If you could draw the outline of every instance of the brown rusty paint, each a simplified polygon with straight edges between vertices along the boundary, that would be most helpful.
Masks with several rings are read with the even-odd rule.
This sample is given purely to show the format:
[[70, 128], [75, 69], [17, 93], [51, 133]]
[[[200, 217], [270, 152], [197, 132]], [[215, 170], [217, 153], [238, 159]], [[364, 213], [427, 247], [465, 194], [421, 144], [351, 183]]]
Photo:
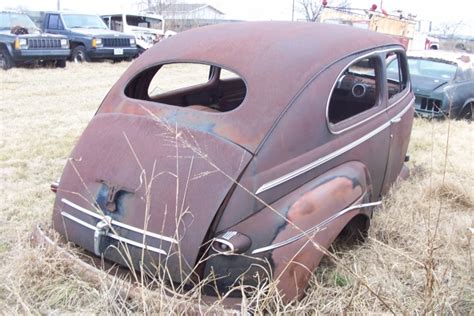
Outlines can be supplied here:
[[[351, 205], [376, 201], [400, 173], [410, 134], [413, 110], [406, 111], [413, 97], [410, 90], [388, 110], [390, 103], [385, 92], [386, 80], [381, 79], [379, 105], [335, 126], [327, 126], [326, 107], [333, 85], [346, 66], [362, 55], [376, 51], [383, 61], [382, 50], [402, 48], [392, 38], [378, 34], [342, 26], [311, 23], [258, 22], [220, 25], [185, 32], [157, 44], [134, 62], [112, 88], [76, 146], [61, 178], [53, 214], [53, 227], [67, 239], [91, 251], [99, 250], [104, 257], [123, 265], [127, 264], [114, 248], [120, 244], [111, 237], [102, 237], [104, 222], [66, 204], [64, 199], [83, 208], [109, 216], [114, 221], [176, 239], [176, 243], [148, 236], [114, 225], [114, 233], [136, 243], [142, 243], [166, 253], [143, 251], [137, 246], [129, 246], [132, 263], [136, 269], [142, 264], [161, 273], [166, 267], [173, 282], [197, 281], [213, 270], [220, 278], [216, 282], [220, 291], [227, 290], [240, 275], [252, 285], [254, 273], [279, 277], [279, 288], [288, 300], [301, 296], [311, 273], [319, 263], [323, 254], [304, 238], [277, 249], [252, 255], [253, 250], [275, 244], [319, 223]], [[198, 110], [127, 97], [125, 91], [138, 75], [157, 65], [171, 62], [200, 62], [228, 69], [240, 75], [245, 82], [247, 93], [241, 105], [225, 113]], [[231, 229], [249, 238], [240, 249], [246, 256], [217, 255], [207, 248], [214, 237], [223, 237]], [[350, 211], [329, 223], [325, 229], [314, 236], [313, 240], [327, 248], [345, 225], [356, 215], [370, 216], [372, 208]], [[365, 141], [315, 167], [254, 196], [262, 185], [336, 152], [361, 139]], [[335, 133], [333, 128], [343, 130], [359, 120], [366, 120], [347, 132]], [[399, 127], [387, 123], [404, 110]], [[381, 127], [380, 131], [368, 138], [363, 138]], [[199, 267], [194, 267], [200, 259], [206, 259]], [[62, 211], [78, 220], [73, 222]], [[156, 177], [151, 185], [152, 172]]]
[[[247, 235], [252, 239], [252, 247], [245, 253], [251, 256], [252, 251], [258, 248], [276, 244], [315, 226], [335, 213], [335, 210], [342, 210], [352, 205], [370, 201], [372, 192], [370, 180], [367, 176], [367, 169], [359, 162], [349, 162], [334, 168], [330, 171], [320, 176], [272, 204], [272, 208], [266, 208], [238, 224], [223, 231], [238, 231]], [[254, 268], [248, 273], [249, 277], [258, 273], [262, 279], [269, 275], [280, 276], [278, 288], [288, 301], [295, 297], [295, 281], [288, 273], [300, 269], [301, 265], [290, 265], [290, 259], [297, 255], [301, 263], [314, 270], [323, 254], [317, 251], [311, 243], [307, 243], [307, 237], [277, 249], [257, 254], [258, 260], [253, 261], [245, 257], [224, 258], [218, 266], [215, 262], [220, 258], [214, 258], [209, 261], [207, 269], [213, 268], [220, 275], [231, 275], [231, 279], [238, 278], [251, 264], [255, 264]], [[315, 236], [313, 240], [327, 248], [331, 242], [350, 219], [359, 214], [370, 217], [371, 209], [356, 209], [329, 223], [325, 230]], [[299, 296], [307, 285], [309, 274], [305, 272], [299, 277], [297, 285], [300, 289]], [[222, 289], [228, 286], [225, 279], [217, 281]], [[284, 269], [288, 263], [290, 270]], [[253, 279], [247, 279], [252, 285]], [[305, 246], [301, 253], [299, 250]], [[314, 261], [308, 260], [313, 257]]]
[[[292, 205], [287, 215], [287, 219], [292, 224], [288, 224], [277, 235], [272, 243], [279, 243], [313, 227], [315, 223], [320, 223], [334, 214], [334, 210], [341, 210], [359, 200], [364, 190], [358, 183], [354, 184], [353, 180], [343, 177], [338, 177], [306, 193]], [[302, 289], [306, 288], [309, 277], [319, 263], [320, 258], [324, 255], [307, 239], [313, 236], [312, 241], [317, 242], [323, 249], [327, 248], [340, 231], [338, 222], [344, 222], [345, 218], [354, 216], [355, 211], [351, 214], [347, 214], [342, 218], [336, 220], [323, 230], [300, 240], [286, 246], [273, 250], [272, 257], [274, 264], [274, 274], [279, 280], [279, 287], [288, 298], [296, 297], [299, 290], [299, 297], [303, 294]]]
[[[197, 131], [192, 131], [192, 138], [185, 139], [189, 131], [177, 130], [182, 139], [178, 139], [176, 145], [172, 134], [160, 123], [138, 116], [127, 116], [111, 114], [101, 114], [96, 116], [81, 137], [62, 176], [56, 199], [55, 209], [65, 211], [95, 226], [95, 219], [84, 215], [61, 202], [65, 198], [92, 211], [104, 187], [103, 182], [129, 188], [119, 201], [119, 209], [113, 212], [103, 209], [105, 214], [119, 221], [138, 228], [146, 227], [150, 231], [180, 240], [179, 248], [170, 247], [169, 243], [148, 239], [149, 246], [162, 247], [172, 253], [180, 251], [184, 257], [175, 255], [168, 259], [175, 281], [180, 281], [181, 273], [185, 276], [189, 274], [195, 263], [207, 230], [201, 228], [210, 226], [216, 212], [233, 183], [227, 178], [215, 170], [210, 163], [216, 163], [221, 170], [233, 178], [237, 177], [250, 158], [249, 154], [239, 147]], [[84, 233], [84, 228], [69, 220], [63, 218], [59, 212], [55, 212], [53, 225], [56, 229], [70, 240], [90, 250], [94, 249], [92, 235]], [[204, 159], [195, 150], [185, 147], [182, 142], [189, 142], [207, 155]], [[120, 233], [140, 243], [141, 236], [124, 230]], [[149, 196], [150, 210], [146, 215], [147, 193], [147, 183], [151, 192]], [[229, 156], [240, 158], [234, 160], [222, 159]]]
[[[334, 25], [318, 25], [307, 23], [268, 22], [253, 22], [249, 23], [236, 23], [202, 28], [181, 33], [155, 45], [134, 62], [119, 80], [105, 99], [99, 112], [119, 111], [123, 113], [137, 113], [137, 103], [160, 116], [178, 115], [177, 121], [183, 124], [200, 122], [208, 120], [215, 122], [215, 132], [233, 141], [238, 139], [238, 143], [253, 153], [267, 134], [278, 116], [309, 79], [336, 61], [350, 55], [369, 48], [397, 44], [395, 40], [377, 33], [369, 33], [363, 30], [342, 28]], [[123, 91], [132, 78], [145, 69], [162, 62], [191, 61], [220, 65], [240, 75], [247, 83], [247, 94], [243, 103], [235, 110], [218, 115], [212, 113], [196, 115], [195, 111], [176, 111], [175, 107], [142, 100], [133, 100], [124, 96]], [[341, 45], [341, 38], [347, 39], [348, 34], [359, 40]], [[258, 117], [260, 120], [248, 120], [249, 117]], [[282, 82], [272, 78], [282, 78]]]

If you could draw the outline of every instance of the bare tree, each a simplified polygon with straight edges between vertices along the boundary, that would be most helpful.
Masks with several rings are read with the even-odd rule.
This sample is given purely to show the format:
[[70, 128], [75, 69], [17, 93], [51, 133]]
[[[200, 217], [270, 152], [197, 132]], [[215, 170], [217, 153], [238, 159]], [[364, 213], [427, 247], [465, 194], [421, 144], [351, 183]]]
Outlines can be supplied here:
[[464, 27], [465, 27], [466, 23], [462, 19], [456, 22], [445, 22], [439, 23], [434, 30], [445, 38], [452, 38], [456, 35], [458, 31]]
[[[308, 21], [315, 22], [318, 18], [320, 14], [323, 7], [322, 2], [318, 0], [298, 0], [299, 11], [304, 14], [306, 20]], [[327, 3], [335, 7], [341, 8], [345, 8], [350, 7], [350, 0], [342, 0], [338, 1], [328, 1]]]
[[140, 0], [136, 3], [137, 7], [141, 10], [144, 10], [152, 12], [159, 14], [162, 14], [164, 10], [165, 11], [170, 11], [166, 9], [170, 9], [171, 5], [175, 4], [178, 2], [175, 0]]

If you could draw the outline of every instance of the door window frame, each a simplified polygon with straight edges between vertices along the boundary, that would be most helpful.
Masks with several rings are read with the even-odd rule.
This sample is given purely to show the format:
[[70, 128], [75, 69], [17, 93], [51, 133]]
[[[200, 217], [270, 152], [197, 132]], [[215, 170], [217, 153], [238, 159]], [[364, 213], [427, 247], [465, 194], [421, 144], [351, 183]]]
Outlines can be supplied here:
[[[327, 100], [326, 109], [326, 121], [327, 127], [330, 133], [336, 135], [344, 133], [365, 123], [386, 112], [389, 106], [388, 101], [388, 93], [386, 80], [386, 67], [385, 62], [386, 54], [399, 51], [404, 52], [403, 48], [399, 46], [382, 49], [375, 49], [364, 53], [360, 53], [343, 66], [341, 70], [336, 77]], [[378, 58], [379, 66], [379, 77], [377, 81], [379, 88], [379, 94], [377, 104], [365, 111], [357, 114], [340, 122], [335, 123], [331, 123], [329, 119], [329, 107], [332, 96], [335, 89], [341, 76], [351, 65], [365, 58], [373, 56]], [[399, 92], [400, 96], [390, 104], [390, 107], [394, 106], [408, 94], [411, 89], [411, 85], [408, 77], [407, 87], [404, 94]]]
[[404, 99], [411, 90], [411, 83], [409, 70], [408, 63], [408, 59], [404, 50], [400, 48], [399, 49], [395, 49], [385, 52], [385, 61], [388, 54], [393, 53], [397, 54], [397, 56], [401, 56], [401, 59], [399, 59], [399, 63], [401, 62], [401, 69], [399, 64], [399, 70], [402, 70], [402, 75], [405, 74], [406, 76], [406, 85], [404, 89], [393, 96], [389, 99], [388, 90], [388, 86], [387, 82], [388, 78], [387, 67], [389, 65], [385, 65], [384, 69], [384, 73], [386, 87], [384, 89], [386, 96], [387, 101], [388, 109], [395, 105], [400, 101]]

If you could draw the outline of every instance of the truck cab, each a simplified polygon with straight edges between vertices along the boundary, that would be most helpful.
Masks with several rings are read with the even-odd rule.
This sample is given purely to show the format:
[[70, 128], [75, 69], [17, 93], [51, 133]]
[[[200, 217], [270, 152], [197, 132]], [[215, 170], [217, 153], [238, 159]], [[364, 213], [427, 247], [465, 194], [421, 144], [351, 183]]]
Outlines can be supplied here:
[[20, 64], [27, 64], [48, 63], [58, 67], [65, 67], [67, 58], [70, 53], [68, 40], [65, 36], [42, 33], [35, 25], [31, 19], [25, 14], [11, 11], [0, 11], [0, 68], [6, 70]]
[[89, 14], [72, 12], [47, 12], [43, 14], [42, 23], [42, 27], [44, 31], [52, 33], [64, 35], [68, 38], [71, 49], [70, 60], [77, 62], [89, 61], [100, 59], [123, 60], [129, 60], [137, 55], [137, 50], [135, 37], [120, 32], [109, 30], [99, 16], [93, 14]]

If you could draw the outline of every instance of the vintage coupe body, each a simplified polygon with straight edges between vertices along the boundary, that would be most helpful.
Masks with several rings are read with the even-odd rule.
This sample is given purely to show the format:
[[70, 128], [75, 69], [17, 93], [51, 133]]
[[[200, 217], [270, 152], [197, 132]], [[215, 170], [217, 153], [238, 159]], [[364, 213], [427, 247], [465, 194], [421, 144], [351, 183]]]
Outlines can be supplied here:
[[[414, 93], [416, 97], [415, 106], [415, 110], [418, 115], [429, 118], [442, 118], [446, 117], [458, 119], [468, 119], [472, 120], [472, 110], [474, 106], [474, 55], [463, 52], [451, 52], [435, 50], [425, 50], [423, 51], [414, 51], [408, 52], [408, 61]], [[388, 65], [389, 77], [396, 77], [397, 64], [395, 60]]]
[[[404, 164], [413, 119], [414, 103], [404, 48], [390, 37], [368, 31], [343, 26], [312, 23], [256, 22], [211, 26], [181, 33], [152, 47], [135, 60], [113, 87], [77, 143], [58, 184], [52, 226], [66, 239], [107, 260], [151, 273], [163, 274], [171, 283], [192, 284], [213, 273], [217, 278], [212, 284], [223, 292], [240, 283], [254, 285], [266, 278], [278, 280], [278, 287], [287, 301], [302, 296], [312, 272], [316, 269], [325, 251], [341, 232], [364, 232], [368, 227], [373, 209], [397, 178], [406, 171]], [[399, 75], [397, 80], [386, 80], [386, 57], [399, 59]]]

